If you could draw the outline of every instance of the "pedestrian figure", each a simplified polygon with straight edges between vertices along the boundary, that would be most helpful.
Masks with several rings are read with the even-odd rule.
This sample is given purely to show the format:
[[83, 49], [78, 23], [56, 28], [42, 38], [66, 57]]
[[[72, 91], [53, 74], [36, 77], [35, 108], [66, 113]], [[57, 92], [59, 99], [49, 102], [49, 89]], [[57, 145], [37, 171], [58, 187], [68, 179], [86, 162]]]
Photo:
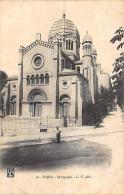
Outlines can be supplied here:
[[59, 127], [56, 127], [57, 130], [56, 135], [57, 143], [60, 143], [61, 135], [61, 130], [60, 132]]

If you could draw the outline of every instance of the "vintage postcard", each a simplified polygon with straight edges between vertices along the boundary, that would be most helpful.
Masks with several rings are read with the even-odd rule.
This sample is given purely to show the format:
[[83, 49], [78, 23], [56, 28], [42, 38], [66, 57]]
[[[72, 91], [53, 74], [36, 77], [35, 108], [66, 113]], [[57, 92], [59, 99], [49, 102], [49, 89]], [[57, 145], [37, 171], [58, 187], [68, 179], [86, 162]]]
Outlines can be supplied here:
[[91, 0], [87, 1], [83, 0], [63, 0], [59, 1], [51, 0], [1, 0], [0, 3], [0, 195], [124, 195], [124, 8], [124, 0]]

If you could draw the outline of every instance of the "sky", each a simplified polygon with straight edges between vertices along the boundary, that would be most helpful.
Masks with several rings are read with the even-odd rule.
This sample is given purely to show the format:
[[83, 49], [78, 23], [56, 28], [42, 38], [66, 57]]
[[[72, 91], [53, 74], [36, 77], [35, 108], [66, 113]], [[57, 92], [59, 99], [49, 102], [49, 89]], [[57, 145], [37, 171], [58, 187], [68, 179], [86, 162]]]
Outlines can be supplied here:
[[87, 30], [92, 37], [93, 44], [97, 51], [98, 57], [98, 63], [101, 63], [103, 71], [111, 74], [112, 68], [112, 64], [114, 63], [114, 59], [119, 55], [120, 51], [117, 52], [116, 45], [111, 45], [110, 40], [114, 34], [117, 29], [124, 24], [124, 13], [123, 9], [124, 5], [124, 1], [118, 0], [119, 1], [114, 0], [94, 1], [90, 0], [84, 1], [70, 1], [72, 0], [64, 1], [43, 1], [37, 0], [33, 1], [27, 0], [15, 0], [11, 1], [7, 0], [1, 0], [0, 3], [0, 69], [6, 72], [9, 76], [17, 74], [18, 70], [18, 64], [19, 60], [18, 51], [19, 47], [23, 45], [26, 47], [34, 41], [36, 37], [36, 33], [41, 33], [41, 37], [43, 41], [47, 41], [48, 34], [51, 27], [55, 21], [61, 19], [64, 9], [66, 14], [66, 18], [72, 20], [78, 29], [80, 34], [81, 42]]

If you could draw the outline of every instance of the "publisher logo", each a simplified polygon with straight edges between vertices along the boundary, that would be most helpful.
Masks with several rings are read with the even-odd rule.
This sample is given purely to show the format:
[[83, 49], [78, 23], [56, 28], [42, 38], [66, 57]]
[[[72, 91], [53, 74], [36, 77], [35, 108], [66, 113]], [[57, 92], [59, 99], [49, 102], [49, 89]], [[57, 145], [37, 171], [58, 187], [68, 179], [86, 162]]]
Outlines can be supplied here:
[[12, 178], [15, 176], [15, 169], [13, 168], [7, 168], [7, 177]]

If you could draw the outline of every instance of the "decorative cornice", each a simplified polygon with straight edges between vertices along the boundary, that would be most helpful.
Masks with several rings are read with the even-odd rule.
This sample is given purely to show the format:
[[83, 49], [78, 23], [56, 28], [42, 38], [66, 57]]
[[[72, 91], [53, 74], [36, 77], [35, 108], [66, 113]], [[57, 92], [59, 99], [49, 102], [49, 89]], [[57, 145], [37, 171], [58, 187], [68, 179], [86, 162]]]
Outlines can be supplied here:
[[37, 40], [25, 48], [23, 50], [23, 54], [25, 54], [30, 50], [35, 47], [35, 46], [40, 45], [44, 47], [51, 48], [49, 49], [54, 49], [54, 44], [49, 43], [44, 41], [38, 40]]
[[59, 34], [55, 34], [49, 37], [49, 40], [53, 39], [52, 40], [60, 39], [71, 38], [76, 41], [78, 37], [73, 33], [68, 33], [70, 34], [63, 34], [65, 35], [61, 34], [63, 35]]
[[78, 75], [78, 72], [76, 71], [72, 71], [74, 72], [65, 72], [59, 73], [60, 78], [62, 76], [67, 76]]
[[75, 65], [83, 65], [83, 61], [81, 60], [77, 60], [76, 62], [75, 60]]

